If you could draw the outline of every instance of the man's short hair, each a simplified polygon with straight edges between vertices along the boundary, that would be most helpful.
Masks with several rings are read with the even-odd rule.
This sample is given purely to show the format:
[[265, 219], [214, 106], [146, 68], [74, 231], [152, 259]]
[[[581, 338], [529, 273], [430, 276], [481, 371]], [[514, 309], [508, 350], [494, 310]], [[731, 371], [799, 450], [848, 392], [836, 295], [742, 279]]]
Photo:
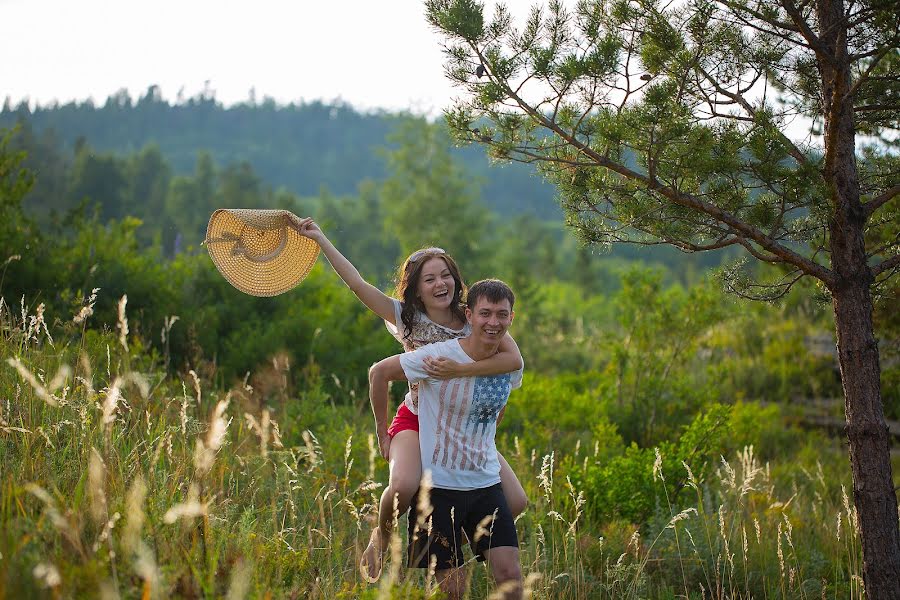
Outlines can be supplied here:
[[493, 303], [498, 303], [505, 299], [509, 301], [510, 308], [512, 311], [515, 301], [515, 295], [509, 286], [501, 280], [495, 279], [487, 279], [476, 282], [469, 288], [466, 303], [470, 310], [474, 310], [477, 301], [482, 297]]

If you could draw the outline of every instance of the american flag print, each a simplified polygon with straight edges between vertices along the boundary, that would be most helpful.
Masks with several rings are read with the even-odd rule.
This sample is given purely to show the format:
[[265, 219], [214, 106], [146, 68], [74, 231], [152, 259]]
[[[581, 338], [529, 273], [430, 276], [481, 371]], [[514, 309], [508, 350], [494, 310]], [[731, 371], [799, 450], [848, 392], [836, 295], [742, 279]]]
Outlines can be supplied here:
[[437, 423], [432, 463], [450, 470], [474, 471], [485, 467], [492, 447], [494, 428], [500, 411], [506, 403], [512, 388], [511, 375], [507, 374], [443, 381], [439, 389]]

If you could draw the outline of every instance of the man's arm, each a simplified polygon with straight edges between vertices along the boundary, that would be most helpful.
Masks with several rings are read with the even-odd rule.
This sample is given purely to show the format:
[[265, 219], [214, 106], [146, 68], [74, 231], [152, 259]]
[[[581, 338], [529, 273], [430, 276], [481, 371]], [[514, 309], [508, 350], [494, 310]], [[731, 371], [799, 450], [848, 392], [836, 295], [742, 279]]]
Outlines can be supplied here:
[[406, 377], [401, 365], [399, 355], [386, 358], [373, 365], [369, 371], [369, 393], [376, 426], [376, 435], [382, 455], [387, 460], [387, 450], [390, 441], [387, 432], [390, 421], [388, 410], [389, 382], [394, 381], [405, 380]]

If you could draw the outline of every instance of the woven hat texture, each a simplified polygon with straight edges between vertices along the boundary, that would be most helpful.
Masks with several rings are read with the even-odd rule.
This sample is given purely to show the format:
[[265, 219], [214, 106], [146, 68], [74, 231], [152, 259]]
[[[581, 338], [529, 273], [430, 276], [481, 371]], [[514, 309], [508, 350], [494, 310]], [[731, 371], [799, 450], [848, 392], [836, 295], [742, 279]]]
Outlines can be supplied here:
[[208, 225], [205, 243], [214, 264], [227, 281], [241, 291], [253, 296], [270, 297], [286, 292], [298, 285], [309, 273], [318, 256], [320, 249], [316, 242], [301, 235], [289, 225], [289, 220], [298, 218], [286, 210], [240, 209], [218, 209], [212, 215]]

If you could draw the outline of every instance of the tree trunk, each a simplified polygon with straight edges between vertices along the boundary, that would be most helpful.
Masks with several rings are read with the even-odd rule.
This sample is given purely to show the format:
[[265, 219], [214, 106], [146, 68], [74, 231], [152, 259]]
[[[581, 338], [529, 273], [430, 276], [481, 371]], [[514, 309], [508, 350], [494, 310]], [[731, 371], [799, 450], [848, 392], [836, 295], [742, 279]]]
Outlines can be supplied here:
[[818, 0], [816, 7], [820, 38], [825, 51], [817, 51], [817, 61], [822, 82], [825, 151], [823, 177], [829, 188], [832, 217], [829, 224], [831, 259], [835, 280], [831, 284], [847, 425], [854, 497], [863, 555], [863, 577], [867, 597], [874, 600], [900, 600], [900, 532], [890, 456], [890, 438], [881, 400], [879, 354], [873, 326], [870, 287], [874, 278], [867, 264], [864, 234], [866, 220], [861, 203], [855, 148], [855, 122], [853, 98], [848, 95], [851, 85], [851, 66], [848, 54], [846, 20], [843, 0]]
[[863, 558], [863, 578], [868, 599], [900, 600], [900, 532], [890, 457], [890, 438], [884, 416], [880, 390], [880, 370], [877, 344], [873, 332], [871, 296], [868, 285], [854, 285], [835, 292], [834, 307], [842, 381], [845, 397], [845, 406], [853, 486], [853, 496], [858, 518]]

